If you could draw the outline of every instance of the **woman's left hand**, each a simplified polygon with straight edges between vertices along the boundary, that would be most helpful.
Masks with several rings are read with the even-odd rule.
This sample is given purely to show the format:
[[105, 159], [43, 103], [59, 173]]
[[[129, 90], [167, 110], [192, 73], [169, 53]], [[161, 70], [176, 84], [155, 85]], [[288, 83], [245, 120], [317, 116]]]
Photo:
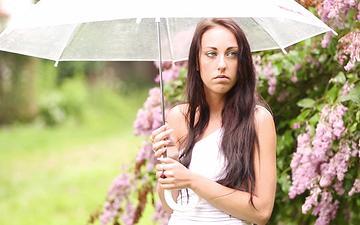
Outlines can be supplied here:
[[[156, 165], [156, 176], [158, 179], [159, 184], [162, 189], [167, 189], [174, 190], [179, 189], [190, 188], [192, 179], [192, 172], [178, 161], [168, 157], [164, 158], [158, 158], [159, 162], [161, 162]], [[167, 178], [162, 178], [160, 177], [163, 172], [166, 177]]]

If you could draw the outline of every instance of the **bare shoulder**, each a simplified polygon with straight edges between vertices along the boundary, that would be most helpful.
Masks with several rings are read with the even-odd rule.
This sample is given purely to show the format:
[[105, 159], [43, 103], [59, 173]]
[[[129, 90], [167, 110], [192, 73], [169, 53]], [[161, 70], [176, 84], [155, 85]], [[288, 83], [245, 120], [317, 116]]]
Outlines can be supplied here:
[[256, 105], [255, 112], [255, 117], [256, 123], [259, 123], [267, 121], [273, 121], [273, 116], [271, 112], [266, 108], [265, 107], [260, 105]]
[[187, 129], [185, 117], [188, 106], [188, 104], [179, 104], [171, 108], [167, 111], [166, 120], [166, 121], [170, 127], [174, 129], [174, 136], [175, 134], [177, 140], [187, 134]]
[[258, 105], [257, 104], [255, 111], [255, 123], [257, 131], [259, 136], [263, 134], [264, 132], [269, 133], [267, 132], [275, 133], [275, 125], [272, 113], [269, 110], [262, 106]]

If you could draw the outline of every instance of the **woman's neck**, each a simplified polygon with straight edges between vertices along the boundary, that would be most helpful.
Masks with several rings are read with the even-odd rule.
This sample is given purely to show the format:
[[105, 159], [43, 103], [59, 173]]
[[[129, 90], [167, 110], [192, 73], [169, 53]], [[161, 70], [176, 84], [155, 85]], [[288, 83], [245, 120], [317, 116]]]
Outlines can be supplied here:
[[210, 120], [221, 120], [221, 115], [224, 104], [224, 97], [223, 95], [219, 95], [215, 93], [208, 93], [207, 97], [207, 102], [209, 106], [210, 116]]

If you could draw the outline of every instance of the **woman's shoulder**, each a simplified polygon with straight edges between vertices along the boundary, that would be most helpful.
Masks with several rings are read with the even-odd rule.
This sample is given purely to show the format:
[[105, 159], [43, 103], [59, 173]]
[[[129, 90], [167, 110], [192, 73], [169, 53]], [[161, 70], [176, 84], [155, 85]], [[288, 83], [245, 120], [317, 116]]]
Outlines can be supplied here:
[[178, 104], [169, 109], [166, 114], [166, 121], [170, 127], [174, 129], [174, 134], [176, 135], [177, 139], [184, 136], [187, 132], [187, 128], [185, 116], [188, 108], [188, 104], [186, 103], [181, 103], [183, 104]]
[[[274, 122], [273, 115], [269, 109], [265, 107], [260, 105], [256, 105], [255, 110], [255, 121], [257, 125], [257, 128], [268, 129], [273, 129], [275, 126]], [[258, 125], [262, 124], [261, 125], [261, 126]]]
[[188, 103], [180, 103], [182, 104], [178, 104], [170, 108], [167, 112], [167, 119], [174, 120], [185, 119], [186, 112], [188, 108]]
[[273, 115], [271, 111], [269, 111], [271, 110], [261, 105], [256, 105], [255, 108], [255, 117], [271, 117], [272, 119]]

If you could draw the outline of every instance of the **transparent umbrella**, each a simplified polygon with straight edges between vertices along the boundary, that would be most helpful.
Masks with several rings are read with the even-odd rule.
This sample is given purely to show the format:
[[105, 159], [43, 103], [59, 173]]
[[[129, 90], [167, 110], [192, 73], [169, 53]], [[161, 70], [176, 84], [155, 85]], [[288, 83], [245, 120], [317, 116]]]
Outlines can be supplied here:
[[[129, 1], [109, 0], [41, 0], [26, 11], [12, 19], [5, 30], [0, 35], [0, 50], [47, 59], [54, 60], [56, 65], [61, 61], [159, 61], [160, 65], [162, 61], [179, 61], [186, 60], [194, 31], [198, 22], [204, 18], [215, 17], [229, 17], [235, 20], [244, 31], [253, 52], [272, 49], [280, 49], [285, 52], [285, 48], [293, 44], [322, 33], [330, 31], [335, 32], [315, 16], [293, 0], [222, 0], [221, 2], [212, 0], [184, 0], [180, 1], [166, 0], [133, 0]], [[179, 210], [190, 210], [198, 203], [199, 199], [192, 204], [179, 205], [174, 202], [170, 191], [165, 191], [165, 198], [171, 208]], [[165, 119], [162, 72], [159, 66], [163, 124]]]

